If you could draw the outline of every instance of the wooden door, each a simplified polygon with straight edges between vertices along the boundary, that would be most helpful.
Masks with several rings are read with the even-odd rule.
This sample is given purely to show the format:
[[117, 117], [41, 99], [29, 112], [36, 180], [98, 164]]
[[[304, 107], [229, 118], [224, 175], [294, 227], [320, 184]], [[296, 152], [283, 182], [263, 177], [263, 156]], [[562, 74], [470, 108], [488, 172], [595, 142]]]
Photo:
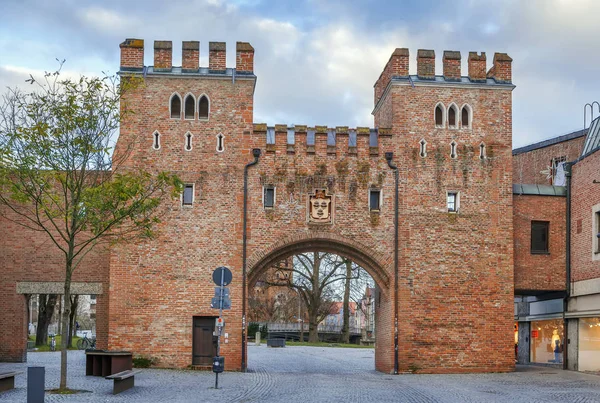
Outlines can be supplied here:
[[216, 348], [213, 343], [213, 334], [215, 322], [215, 317], [193, 317], [193, 354], [192, 365], [207, 366], [212, 365], [212, 359], [216, 354]]

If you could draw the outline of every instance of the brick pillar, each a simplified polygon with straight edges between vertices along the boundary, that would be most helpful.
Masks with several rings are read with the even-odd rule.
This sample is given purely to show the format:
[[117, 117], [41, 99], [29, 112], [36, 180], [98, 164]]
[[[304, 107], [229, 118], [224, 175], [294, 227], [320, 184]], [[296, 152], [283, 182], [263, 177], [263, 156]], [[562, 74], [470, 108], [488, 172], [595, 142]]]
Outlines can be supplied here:
[[183, 41], [182, 46], [182, 69], [185, 71], [196, 71], [199, 69], [200, 41]]
[[253, 73], [254, 53], [254, 49], [249, 43], [245, 42], [236, 42], [236, 69], [238, 73]]
[[419, 49], [417, 57], [417, 74], [420, 79], [435, 79], [435, 54], [434, 50], [429, 50]]
[[172, 67], [172, 41], [154, 41], [154, 69], [158, 71], [160, 70], [165, 71], [170, 71]]
[[512, 83], [512, 58], [505, 53], [495, 53], [494, 58], [493, 66], [490, 70], [487, 75], [488, 78], [494, 78], [497, 82], [506, 83]]
[[122, 43], [120, 45], [121, 52], [120, 57], [120, 64], [121, 70], [131, 70], [142, 69], [144, 64], [144, 40], [140, 39], [129, 38]]
[[444, 51], [443, 56], [443, 74], [445, 79], [449, 81], [460, 81], [461, 77], [461, 56], [460, 52], [456, 51]]
[[226, 42], [209, 42], [209, 71], [214, 72], [224, 72], [226, 69]]
[[468, 61], [468, 75], [471, 81], [478, 82], [484, 82], [486, 79], [486, 56], [485, 52], [481, 52], [479, 56], [477, 52], [469, 52]]

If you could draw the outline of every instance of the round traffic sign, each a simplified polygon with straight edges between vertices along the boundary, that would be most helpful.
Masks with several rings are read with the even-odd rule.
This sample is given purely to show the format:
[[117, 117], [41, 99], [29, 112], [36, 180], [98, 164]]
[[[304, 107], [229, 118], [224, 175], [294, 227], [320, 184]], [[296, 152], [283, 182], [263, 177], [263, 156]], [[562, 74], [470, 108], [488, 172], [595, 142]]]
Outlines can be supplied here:
[[226, 267], [222, 266], [217, 268], [216, 268], [213, 273], [213, 279], [214, 283], [218, 286], [226, 286], [230, 284], [232, 280], [232, 272]]

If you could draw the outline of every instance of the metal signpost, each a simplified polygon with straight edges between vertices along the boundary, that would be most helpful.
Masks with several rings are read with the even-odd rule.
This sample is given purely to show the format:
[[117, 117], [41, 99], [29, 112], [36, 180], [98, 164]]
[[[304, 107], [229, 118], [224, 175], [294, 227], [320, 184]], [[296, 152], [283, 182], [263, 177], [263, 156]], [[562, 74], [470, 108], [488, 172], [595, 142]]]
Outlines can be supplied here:
[[215, 288], [215, 295], [212, 299], [211, 304], [211, 308], [219, 308], [219, 316], [216, 320], [217, 342], [217, 347], [216, 356], [213, 360], [213, 371], [216, 375], [215, 384], [215, 389], [218, 389], [218, 374], [224, 371], [224, 357], [220, 357], [220, 343], [221, 337], [225, 323], [222, 317], [223, 309], [231, 309], [231, 303], [229, 289], [225, 287], [230, 284], [232, 279], [232, 272], [226, 267], [221, 266], [214, 270], [213, 275], [213, 281], [218, 287]]

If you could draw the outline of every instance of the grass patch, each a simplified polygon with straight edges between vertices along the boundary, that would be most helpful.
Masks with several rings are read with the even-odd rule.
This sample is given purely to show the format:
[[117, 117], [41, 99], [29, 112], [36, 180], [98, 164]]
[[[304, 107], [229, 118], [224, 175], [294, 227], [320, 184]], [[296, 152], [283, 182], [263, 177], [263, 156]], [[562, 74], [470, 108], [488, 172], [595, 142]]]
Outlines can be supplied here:
[[[33, 350], [29, 352], [47, 352], [51, 351], [50, 349], [49, 342], [49, 338], [47, 342], [49, 344], [40, 346], [33, 347], [37, 350]], [[77, 342], [80, 338], [76, 336], [75, 335], [72, 339], [72, 341], [73, 347], [69, 347], [68, 350], [77, 350]], [[62, 339], [60, 335], [55, 336], [56, 344], [56, 351], [60, 351], [61, 349], [60, 347]], [[32, 335], [28, 337], [28, 340], [33, 341], [35, 342], [36, 338], [36, 336]]]
[[68, 395], [83, 393], [91, 393], [91, 391], [85, 390], [81, 390], [65, 388], [63, 389], [58, 388], [56, 389], [50, 389], [45, 391], [51, 394]]
[[353, 348], [372, 349], [375, 347], [373, 346], [362, 345], [352, 344], [339, 343], [317, 342], [313, 343], [309, 342], [286, 341], [286, 346], [302, 346], [321, 347], [344, 348]]

